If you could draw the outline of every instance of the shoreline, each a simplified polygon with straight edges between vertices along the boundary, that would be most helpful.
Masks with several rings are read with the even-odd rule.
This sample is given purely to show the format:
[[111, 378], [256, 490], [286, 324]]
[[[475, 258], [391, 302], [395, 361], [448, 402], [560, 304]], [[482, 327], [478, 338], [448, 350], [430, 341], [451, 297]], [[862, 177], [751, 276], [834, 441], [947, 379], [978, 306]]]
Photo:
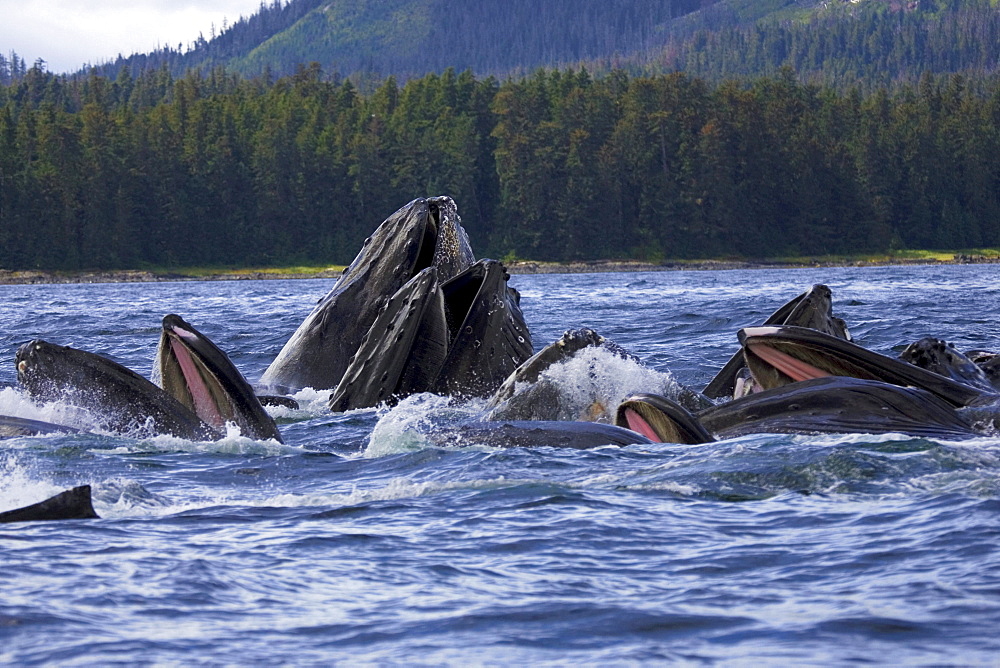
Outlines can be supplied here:
[[[600, 273], [619, 272], [741, 270], [836, 267], [853, 267], [911, 265], [1000, 264], [1000, 256], [955, 254], [951, 259], [890, 257], [874, 259], [808, 260], [795, 261], [777, 260], [760, 260], [754, 261], [732, 260], [666, 261], [659, 263], [625, 260], [602, 260], [571, 262], [552, 262], [518, 261], [506, 265], [511, 275]], [[186, 274], [183, 270], [158, 272], [142, 270], [92, 271], [69, 272], [34, 270], [13, 271], [0, 269], [0, 285], [119, 283], [262, 280], [286, 280], [327, 278], [336, 279], [343, 273], [342, 266], [312, 271], [285, 271], [272, 269], [250, 270], [224, 270]]]

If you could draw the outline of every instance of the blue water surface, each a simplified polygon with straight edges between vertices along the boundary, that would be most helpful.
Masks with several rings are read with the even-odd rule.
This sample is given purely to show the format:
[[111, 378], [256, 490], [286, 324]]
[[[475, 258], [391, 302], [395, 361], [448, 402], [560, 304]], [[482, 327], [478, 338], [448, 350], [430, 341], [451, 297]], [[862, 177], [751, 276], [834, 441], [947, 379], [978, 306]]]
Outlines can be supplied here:
[[[893, 435], [754, 435], [702, 446], [644, 445], [583, 451], [432, 446], [423, 435], [453, 414], [480, 410], [427, 394], [390, 409], [328, 413], [323, 392], [299, 392], [300, 410], [273, 409], [286, 443], [252, 441], [235, 431], [218, 443], [86, 434], [0, 440], [0, 510], [27, 505], [76, 484], [92, 484], [100, 520], [0, 525], [0, 665], [49, 665], [607, 664], [640, 663], [831, 665], [853, 663], [997, 665], [1000, 648], [1000, 439], [944, 442]], [[962, 349], [1000, 349], [998, 267], [979, 265], [513, 276], [537, 349], [573, 327], [590, 326], [644, 360], [646, 371], [625, 371], [610, 362], [580, 373], [604, 376], [626, 389], [669, 378], [700, 390], [736, 349], [736, 329], [762, 322], [773, 310], [814, 283], [827, 283], [858, 344], [892, 355], [924, 335], [940, 336]], [[15, 386], [14, 352], [34, 337], [97, 352], [149, 376], [163, 314], [178, 313], [213, 339], [253, 382], [330, 284], [329, 280], [0, 286], [0, 413], [62, 422], [75, 419], [66, 405], [35, 406]]]

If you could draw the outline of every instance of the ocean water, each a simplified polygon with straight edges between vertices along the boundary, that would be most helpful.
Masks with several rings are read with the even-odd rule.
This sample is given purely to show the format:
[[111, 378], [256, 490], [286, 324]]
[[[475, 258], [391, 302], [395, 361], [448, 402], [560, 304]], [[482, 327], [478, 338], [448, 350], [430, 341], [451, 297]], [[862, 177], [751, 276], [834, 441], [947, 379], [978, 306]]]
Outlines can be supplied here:
[[[443, 446], [431, 438], [438, 429], [484, 408], [430, 395], [414, 396], [394, 408], [330, 414], [324, 392], [299, 392], [300, 410], [274, 409], [286, 444], [253, 441], [234, 432], [216, 443], [86, 433], [0, 440], [0, 511], [26, 505], [78, 484], [92, 484], [99, 520], [0, 525], [0, 665], [634, 664], [827, 665], [854, 663], [997, 665], [1000, 651], [1000, 439], [944, 442], [893, 435], [754, 435], [702, 446], [647, 445], [579, 451], [491, 448], [458, 440]], [[600, 355], [563, 372], [566, 386], [599, 384], [612, 394], [685, 385], [701, 389], [736, 348], [736, 329], [759, 323], [782, 303], [819, 281], [833, 288], [835, 310], [860, 344], [890, 355], [927, 334], [946, 338], [962, 349], [1000, 349], [1000, 268], [984, 265], [513, 276], [537, 350], [569, 328], [590, 326], [641, 358], [643, 366]], [[34, 405], [17, 389], [13, 355], [20, 344], [37, 337], [103, 354], [149, 376], [163, 314], [178, 313], [214, 340], [253, 382], [331, 282], [297, 280], [139, 284], [0, 286], [0, 413], [72, 424], [81, 417], [64, 405]]]

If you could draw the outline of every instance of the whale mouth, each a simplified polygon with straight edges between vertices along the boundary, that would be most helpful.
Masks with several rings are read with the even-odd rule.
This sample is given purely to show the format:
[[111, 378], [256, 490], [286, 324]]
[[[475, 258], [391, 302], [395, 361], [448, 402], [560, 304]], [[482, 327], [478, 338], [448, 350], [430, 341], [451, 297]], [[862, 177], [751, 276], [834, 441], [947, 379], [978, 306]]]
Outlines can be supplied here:
[[792, 326], [742, 328], [738, 333], [747, 367], [758, 385], [766, 390], [801, 381], [833, 376], [851, 377], [863, 380], [876, 380], [897, 385], [922, 388], [957, 406], [978, 405], [997, 401], [997, 392], [990, 392], [864, 348], [854, 343], [811, 329]]
[[[830, 376], [834, 374], [799, 357], [794, 356], [782, 350], [780, 346], [769, 345], [765, 343], [756, 341], [748, 341], [746, 349], [764, 363], [771, 366], [775, 370], [787, 376], [790, 380], [795, 382]], [[820, 365], [825, 358], [812, 356]]]
[[213, 429], [174, 397], [144, 377], [108, 358], [90, 352], [35, 340], [22, 346], [17, 352], [18, 379], [25, 390], [34, 400], [62, 402], [84, 412], [91, 426], [118, 433], [136, 434], [165, 433], [191, 440], [207, 440], [217, 436]]
[[[661, 436], [660, 431], [653, 427], [648, 420], [641, 415], [638, 411], [628, 406], [623, 412], [623, 417], [628, 428], [656, 442], [677, 442]], [[665, 432], [668, 430], [661, 430]]]
[[158, 360], [162, 387], [207, 423], [217, 430], [223, 429], [228, 417], [233, 415], [234, 410], [221, 381], [194, 349], [199, 337], [174, 321], [164, 322], [161, 351], [162, 359]]
[[469, 318], [477, 301], [484, 292], [488, 275], [488, 268], [482, 264], [476, 264], [458, 276], [443, 284], [442, 289], [444, 297], [450, 339], [449, 344], [453, 346], [466, 327], [466, 322]]
[[227, 423], [235, 424], [245, 437], [282, 440], [273, 420], [266, 412], [247, 381], [225, 353], [208, 338], [175, 314], [168, 314], [163, 320], [154, 373], [162, 389], [220, 434], [225, 434]]
[[215, 428], [221, 428], [225, 422], [218, 401], [214, 398], [206, 382], [206, 376], [212, 378], [204, 365], [199, 363], [181, 341], [184, 334], [181, 330], [168, 332], [170, 348], [177, 360], [193, 403], [196, 413], [204, 420]]
[[[833, 376], [851, 377], [867, 380], [882, 380], [879, 375], [838, 349], [831, 347], [830, 343], [815, 342], [807, 338], [787, 338], [784, 333], [800, 331], [806, 333], [812, 331], [793, 327], [754, 327], [741, 330], [739, 334], [746, 363], [753, 377], [763, 389], [772, 389], [789, 383]], [[832, 338], [823, 337], [822, 341], [829, 342]]]
[[352, 357], [356, 355], [366, 335], [390, 298], [409, 282], [428, 269], [435, 268], [439, 282], [444, 282], [459, 274], [475, 262], [468, 236], [462, 225], [457, 206], [452, 198], [443, 196], [414, 199], [389, 216], [365, 241], [360, 251], [330, 289], [297, 328], [259, 379], [257, 386], [262, 392], [289, 394], [306, 387], [322, 390], [335, 388], [343, 379]]
[[423, 226], [419, 248], [414, 265], [408, 278], [413, 278], [423, 270], [434, 265], [434, 261], [438, 251], [437, 247], [441, 225], [441, 213], [440, 206], [436, 203], [428, 202], [428, 215]]
[[711, 442], [715, 439], [704, 427], [697, 417], [675, 402], [663, 396], [653, 394], [639, 393], [627, 398], [617, 407], [614, 424], [631, 429], [655, 442], [685, 444], [697, 444]]

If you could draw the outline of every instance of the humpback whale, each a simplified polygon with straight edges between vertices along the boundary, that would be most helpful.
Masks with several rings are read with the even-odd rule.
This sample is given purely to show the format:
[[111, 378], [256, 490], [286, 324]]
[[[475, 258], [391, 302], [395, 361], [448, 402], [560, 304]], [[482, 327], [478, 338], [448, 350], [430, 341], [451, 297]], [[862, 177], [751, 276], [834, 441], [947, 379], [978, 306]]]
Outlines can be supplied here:
[[18, 522], [99, 518], [92, 505], [90, 485], [83, 485], [60, 493], [41, 502], [9, 511], [0, 512], [0, 523], [9, 523]]
[[21, 436], [29, 436], [60, 433], [75, 433], [79, 431], [75, 428], [37, 420], [4, 415], [0, 415], [0, 438], [5, 438]]
[[[802, 294], [794, 298], [775, 311], [763, 324], [768, 325], [786, 325], [810, 328], [849, 341], [853, 340], [844, 321], [834, 316], [832, 310], [832, 292], [827, 285], [817, 284]], [[703, 390], [704, 395], [713, 399], [733, 397], [737, 390], [741, 373], [746, 367], [742, 350], [738, 350]]]
[[997, 400], [997, 395], [899, 360], [866, 349], [853, 343], [813, 329], [790, 326], [768, 326], [742, 329], [738, 333], [747, 365], [759, 386], [769, 389], [797, 381], [826, 376], [842, 376], [881, 381], [897, 385], [917, 387], [928, 391], [955, 406], [983, 405]]
[[515, 370], [491, 397], [486, 407], [486, 420], [569, 420], [613, 422], [614, 408], [626, 396], [641, 388], [656, 392], [668, 392], [690, 410], [698, 410], [713, 404], [699, 393], [677, 383], [670, 375], [646, 369], [640, 360], [613, 341], [588, 328], [565, 331], [561, 337], [543, 348]]
[[966, 357], [972, 361], [978, 367], [983, 371], [986, 377], [996, 391], [1000, 391], [1000, 355], [994, 352], [979, 350], [974, 350], [965, 352]]
[[845, 377], [828, 376], [794, 383], [746, 396], [693, 414], [666, 398], [653, 395], [634, 395], [618, 406], [616, 424], [629, 427], [655, 440], [692, 444], [756, 433], [901, 433], [918, 437], [956, 439], [973, 438], [982, 435], [956, 411], [955, 406], [925, 390], [876, 381]]
[[207, 337], [177, 315], [169, 314], [163, 318], [155, 368], [162, 388], [205, 422], [223, 434], [227, 421], [236, 424], [244, 436], [261, 440], [272, 439], [282, 443], [281, 436], [273, 419], [267, 414], [250, 385], [224, 352]]
[[559, 383], [542, 375], [555, 365], [568, 361], [581, 351], [590, 348], [601, 347], [623, 358], [637, 360], [623, 349], [591, 329], [581, 328], [566, 331], [560, 338], [546, 346], [525, 361], [512, 372], [491, 397], [487, 405], [487, 420], [571, 420], [596, 418], [606, 412], [604, 397], [588, 396], [583, 399], [585, 405], [568, 397]]
[[439, 281], [446, 281], [468, 268], [474, 261], [473, 253], [453, 200], [443, 196], [415, 199], [388, 217], [365, 242], [363, 248], [328, 293], [299, 326], [263, 374], [257, 385], [268, 392], [290, 393], [303, 388], [332, 389], [340, 383], [351, 359], [389, 298], [425, 268], [436, 267]]
[[519, 447], [538, 447], [543, 446], [573, 449], [590, 449], [607, 445], [620, 446], [647, 444], [654, 442], [645, 436], [630, 429], [608, 424], [573, 421], [497, 421], [493, 422], [474, 422], [450, 429], [438, 429], [427, 437], [440, 446], [469, 445], [479, 445], [502, 448]]
[[996, 393], [996, 389], [982, 368], [948, 342], [932, 337], [926, 337], [907, 346], [900, 355], [901, 360], [981, 390], [985, 393]]
[[16, 353], [18, 379], [29, 395], [37, 401], [61, 401], [86, 409], [100, 428], [119, 433], [142, 434], [169, 434], [189, 440], [213, 440], [219, 436], [213, 429], [169, 394], [146, 379], [116, 362], [92, 353], [35, 339], [21, 346]]
[[663, 396], [649, 393], [639, 393], [626, 398], [616, 409], [615, 425], [635, 431], [655, 442], [690, 444], [708, 443], [715, 440], [696, 415], [677, 403]]
[[440, 285], [446, 306], [450, 339], [447, 356], [433, 391], [449, 395], [482, 397], [491, 394], [522, 363], [532, 355], [533, 345], [529, 331], [520, 308], [520, 294], [508, 285], [509, 275], [502, 263], [488, 259], [479, 261]]
[[531, 338], [519, 307], [519, 294], [507, 285], [509, 276], [501, 263], [493, 260], [480, 260], [449, 280], [440, 283], [438, 268], [430, 266], [420, 272], [393, 295], [376, 318], [349, 364], [341, 381], [331, 394], [329, 405], [334, 412], [369, 407], [420, 392], [433, 392], [457, 396], [482, 396], [494, 390], [517, 366], [532, 354]]
[[440, 370], [447, 352], [447, 342], [443, 295], [439, 287], [437, 269], [429, 266], [412, 278], [391, 297], [377, 317], [350, 361], [341, 381], [330, 395], [329, 406], [335, 412], [375, 406], [383, 402], [395, 401], [410, 394], [428, 390]]

